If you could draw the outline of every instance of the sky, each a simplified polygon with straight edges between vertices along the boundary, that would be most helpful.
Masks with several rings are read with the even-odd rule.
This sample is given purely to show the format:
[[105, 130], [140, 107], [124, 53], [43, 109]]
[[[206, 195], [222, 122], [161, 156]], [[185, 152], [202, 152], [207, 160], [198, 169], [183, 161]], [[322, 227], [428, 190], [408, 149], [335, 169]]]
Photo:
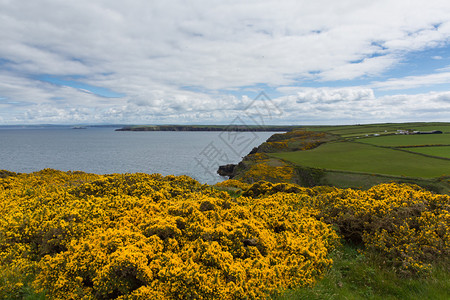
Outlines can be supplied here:
[[36, 0], [30, 1], [0, 0], [0, 125], [30, 124], [237, 124], [349, 124], [426, 121], [450, 121], [450, 0], [439, 0], [259, 0], [255, 1], [175, 0], [158, 1], [136, 0]]

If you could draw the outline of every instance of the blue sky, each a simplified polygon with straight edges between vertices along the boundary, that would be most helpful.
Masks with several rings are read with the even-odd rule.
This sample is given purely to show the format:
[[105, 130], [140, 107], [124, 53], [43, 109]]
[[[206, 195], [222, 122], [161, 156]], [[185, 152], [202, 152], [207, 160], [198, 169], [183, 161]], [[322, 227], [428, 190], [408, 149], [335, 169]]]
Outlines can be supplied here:
[[[108, 98], [120, 98], [125, 97], [125, 95], [113, 91], [107, 88], [100, 87], [87, 84], [83, 82], [87, 78], [80, 76], [74, 76], [74, 78], [62, 76], [54, 76], [40, 74], [34, 78], [46, 83], [50, 83], [60, 87], [66, 86], [75, 89], [96, 95], [96, 96]], [[61, 97], [58, 99], [62, 100], [65, 99]]]
[[450, 121], [450, 5], [449, 1], [379, 0], [348, 0], [336, 1], [276, 0], [218, 2], [202, 0], [187, 1], [101, 0], [68, 0], [0, 1], [0, 124], [96, 124], [115, 123], [138, 124], [228, 124], [238, 117], [251, 123], [258, 110], [246, 111], [255, 98], [262, 91], [270, 97], [267, 107], [278, 107], [283, 113], [260, 115], [266, 124], [340, 124], [417, 121]]

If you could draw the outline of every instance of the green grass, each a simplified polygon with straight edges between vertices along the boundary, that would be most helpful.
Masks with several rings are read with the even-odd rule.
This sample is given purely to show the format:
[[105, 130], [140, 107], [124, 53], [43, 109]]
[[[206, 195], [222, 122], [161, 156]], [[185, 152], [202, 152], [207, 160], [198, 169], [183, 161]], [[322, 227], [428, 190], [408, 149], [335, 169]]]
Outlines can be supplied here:
[[403, 146], [428, 145], [450, 145], [450, 134], [425, 134], [423, 135], [395, 135], [387, 136], [373, 137], [361, 139], [358, 141], [365, 143], [373, 145], [394, 147]]
[[375, 127], [370, 127], [352, 128], [348, 128], [336, 130], [330, 130], [327, 132], [340, 135], [351, 135], [360, 134], [360, 135], [364, 134], [385, 133], [383, 132], [388, 131], [392, 132], [397, 130], [387, 126], [379, 126]]
[[412, 148], [408, 148], [408, 151], [425, 154], [433, 156], [448, 158], [450, 159], [450, 146], [437, 146], [433, 147], [424, 147]]
[[356, 173], [341, 171], [330, 171], [325, 173], [323, 180], [325, 184], [330, 184], [337, 187], [342, 188], [354, 188], [367, 189], [375, 185], [388, 182], [393, 181], [393, 178], [380, 175], [375, 175]]
[[392, 299], [415, 299], [419, 300], [432, 299], [450, 299], [450, 272], [447, 264], [433, 266], [432, 270], [429, 275], [416, 278], [404, 278], [398, 275], [391, 269], [384, 267], [380, 267], [381, 263], [378, 262], [382, 257], [375, 257], [370, 259], [361, 254], [359, 254], [355, 248], [350, 246], [345, 246], [335, 251], [332, 256], [334, 262], [333, 267], [326, 273], [324, 278], [313, 287], [296, 289], [288, 291], [282, 296], [274, 299], [282, 300], [299, 299], [323, 300], [322, 299]]
[[326, 143], [312, 150], [304, 151], [277, 153], [269, 154], [272, 156], [286, 160], [298, 165], [302, 166], [335, 170], [341, 170], [357, 172], [404, 176], [429, 178], [438, 177], [448, 173], [450, 169], [450, 161], [436, 158], [427, 157], [393, 149], [377, 147], [366, 144], [349, 142], [336, 142], [334, 143]]
[[324, 171], [324, 177], [316, 184], [321, 185], [329, 185], [341, 188], [348, 188], [367, 189], [377, 184], [393, 182], [401, 183], [416, 184], [427, 190], [437, 193], [450, 195], [450, 184], [444, 180], [432, 179], [423, 179], [413, 178], [371, 174], [358, 173], [342, 171]]
[[431, 125], [421, 126], [415, 127], [414, 130], [422, 131], [426, 131], [439, 130], [445, 133], [450, 133], [450, 125], [433, 124], [429, 124]]
[[355, 137], [362, 138], [366, 138], [366, 134], [369, 136], [373, 136], [374, 134], [383, 135], [391, 135], [396, 133], [396, 131], [391, 131], [383, 132], [385, 131], [381, 131], [377, 132], [367, 132], [363, 134], [359, 133], [343, 134], [339, 135], [344, 138]]
[[353, 136], [378, 133], [384, 133], [384, 131], [395, 132], [399, 129], [406, 130], [421, 130], [425, 131], [436, 130], [440, 130], [444, 132], [450, 132], [450, 123], [436, 122], [427, 123], [425, 122], [418, 122], [414, 123], [389, 123], [373, 124], [351, 125], [322, 126], [305, 126], [304, 130], [321, 131], [326, 132], [343, 136]]
[[348, 126], [338, 126], [310, 127], [306, 128], [307, 130], [320, 131], [326, 132], [339, 135], [351, 135], [355, 134], [376, 133], [380, 133], [385, 131], [385, 130], [389, 131], [393, 131], [397, 130], [397, 127], [393, 128], [389, 125], [352, 125]]

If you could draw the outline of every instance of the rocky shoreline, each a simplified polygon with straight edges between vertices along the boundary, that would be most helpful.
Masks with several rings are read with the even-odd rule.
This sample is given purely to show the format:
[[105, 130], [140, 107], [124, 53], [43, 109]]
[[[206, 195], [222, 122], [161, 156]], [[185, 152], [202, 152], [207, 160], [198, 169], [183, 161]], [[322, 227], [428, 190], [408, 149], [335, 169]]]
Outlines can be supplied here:
[[234, 177], [235, 173], [235, 169], [237, 165], [238, 164], [228, 164], [226, 165], [222, 165], [218, 167], [217, 173], [221, 176], [228, 176], [229, 179], [231, 179]]

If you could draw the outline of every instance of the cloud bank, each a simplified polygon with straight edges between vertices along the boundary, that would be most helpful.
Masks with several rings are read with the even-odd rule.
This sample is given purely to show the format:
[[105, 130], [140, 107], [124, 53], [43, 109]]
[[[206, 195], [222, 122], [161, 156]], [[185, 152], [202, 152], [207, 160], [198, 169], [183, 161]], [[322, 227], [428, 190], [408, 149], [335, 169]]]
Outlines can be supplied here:
[[[265, 91], [284, 112], [270, 120], [273, 124], [340, 123], [422, 120], [449, 120], [449, 92], [435, 86], [450, 83], [448, 68], [450, 61], [446, 51], [450, 35], [450, 4], [446, 1], [324, 1], [192, 1], [154, 1], [132, 0], [126, 2], [115, 0], [22, 1], [0, 0], [0, 124], [50, 123], [226, 123], [240, 115], [258, 91]], [[438, 66], [421, 74], [410, 72], [418, 62], [409, 60], [410, 54], [431, 51], [429, 56]], [[407, 90], [422, 88], [412, 94]]]

